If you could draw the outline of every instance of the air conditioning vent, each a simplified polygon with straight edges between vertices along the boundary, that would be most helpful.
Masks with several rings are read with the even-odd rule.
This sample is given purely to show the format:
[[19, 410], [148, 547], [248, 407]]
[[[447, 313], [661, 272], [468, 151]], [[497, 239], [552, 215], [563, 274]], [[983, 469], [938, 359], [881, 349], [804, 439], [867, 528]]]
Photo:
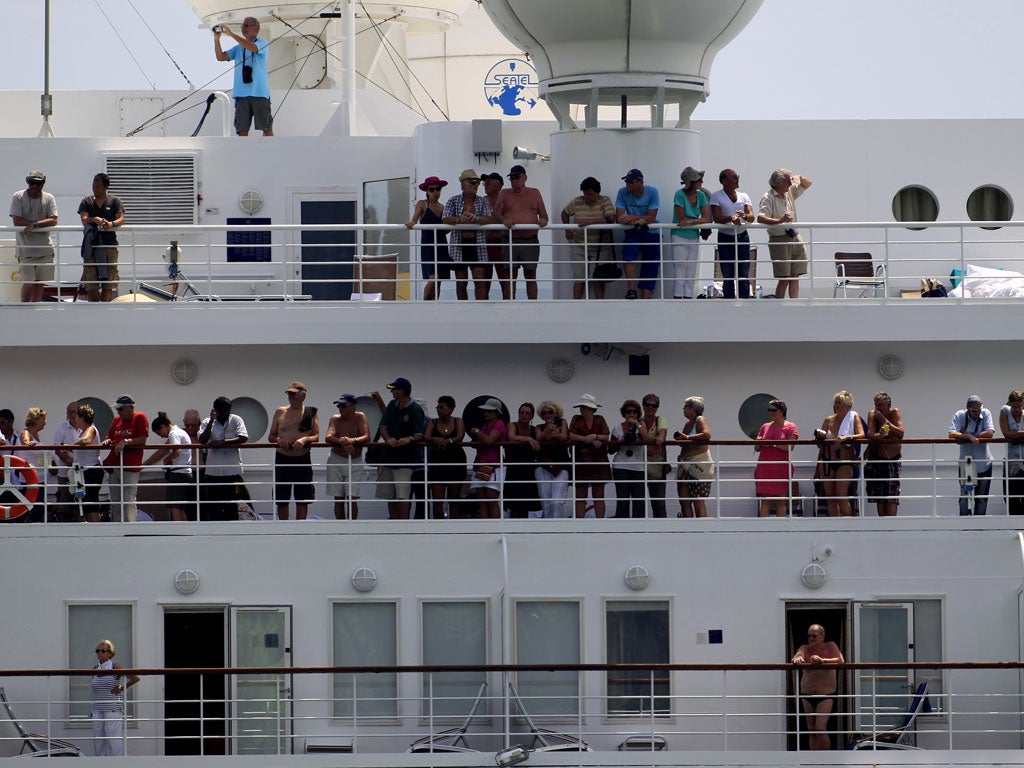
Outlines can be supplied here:
[[194, 154], [109, 154], [105, 156], [106, 172], [111, 178], [110, 192], [121, 198], [126, 214], [126, 224], [189, 225], [197, 223], [197, 182], [198, 156]]

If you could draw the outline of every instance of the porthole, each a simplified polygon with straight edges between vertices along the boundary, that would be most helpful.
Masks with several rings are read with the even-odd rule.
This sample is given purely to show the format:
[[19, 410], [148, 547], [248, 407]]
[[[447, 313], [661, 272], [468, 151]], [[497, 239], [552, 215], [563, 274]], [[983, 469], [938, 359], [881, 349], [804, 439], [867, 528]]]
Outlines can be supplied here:
[[[900, 189], [893, 198], [892, 205], [892, 210], [895, 220], [901, 222], [936, 221], [938, 217], [939, 206], [935, 195], [923, 186], [913, 185]], [[911, 230], [925, 229], [923, 227], [910, 227]]]
[[768, 410], [768, 405], [771, 400], [777, 399], [775, 395], [764, 393], [759, 393], [749, 396], [741, 405], [738, 412], [738, 420], [741, 431], [752, 439], [756, 439], [761, 426], [770, 420]]
[[498, 418], [508, 425], [510, 417], [508, 407], [501, 399], [493, 395], [488, 395], [484, 394], [476, 397], [469, 401], [463, 411], [463, 419], [467, 435], [473, 427], [480, 428], [484, 422], [484, 412], [478, 407], [482, 405], [489, 399], [493, 398], [501, 401], [501, 409], [498, 413]]
[[269, 421], [266, 409], [259, 401], [254, 398], [246, 396], [232, 398], [231, 412], [241, 417], [245, 424], [249, 442], [259, 442], [267, 432]]
[[94, 413], [93, 418], [93, 423], [101, 439], [105, 438], [113, 419], [114, 413], [110, 404], [106, 401], [100, 398], [89, 396], [77, 398], [77, 402], [81, 405], [88, 405], [93, 408]]
[[[973, 221], [1011, 221], [1013, 214], [1013, 202], [1005, 190], [991, 185], [984, 185], [975, 189], [968, 198], [966, 208], [969, 219]], [[994, 230], [1000, 227], [983, 227], [983, 229]]]

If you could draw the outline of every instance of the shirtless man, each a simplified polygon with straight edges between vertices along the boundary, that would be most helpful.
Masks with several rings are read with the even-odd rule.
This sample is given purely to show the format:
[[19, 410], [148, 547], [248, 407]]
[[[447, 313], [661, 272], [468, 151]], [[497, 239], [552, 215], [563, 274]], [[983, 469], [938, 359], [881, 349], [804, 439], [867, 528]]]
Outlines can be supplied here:
[[866, 436], [869, 442], [865, 455], [865, 474], [868, 501], [876, 503], [878, 516], [897, 516], [899, 501], [901, 465], [901, 448], [904, 432], [902, 416], [898, 408], [893, 407], [891, 397], [884, 391], [874, 395], [874, 407], [868, 415]]
[[526, 186], [527, 176], [523, 165], [514, 165], [508, 175], [511, 188], [500, 193], [497, 204], [493, 209], [495, 219], [512, 231], [511, 257], [504, 262], [510, 263], [511, 296], [516, 297], [516, 287], [519, 269], [523, 269], [528, 300], [536, 300], [538, 296], [537, 271], [540, 255], [539, 232], [534, 229], [512, 229], [517, 224], [538, 225], [543, 228], [549, 224], [549, 217], [540, 190]]
[[811, 667], [803, 671], [800, 686], [802, 709], [808, 716], [809, 748], [813, 750], [831, 750], [830, 738], [826, 731], [828, 720], [834, 710], [837, 687], [837, 674], [834, 668], [820, 668], [824, 664], [844, 663], [844, 657], [835, 642], [825, 640], [825, 630], [821, 625], [813, 624], [808, 629], [808, 642], [800, 647], [792, 658], [790, 663]]
[[[327, 493], [335, 498], [334, 508], [336, 519], [357, 519], [360, 484], [366, 479], [366, 473], [363, 460], [363, 447], [370, 439], [368, 423], [364, 413], [355, 410], [357, 399], [353, 394], [343, 394], [333, 403], [338, 406], [339, 413], [331, 416], [325, 440], [332, 447], [327, 464]], [[350, 506], [351, 514], [346, 514], [346, 506]]]
[[304, 407], [307, 391], [306, 385], [294, 380], [286, 390], [289, 404], [276, 409], [267, 441], [276, 445], [274, 476], [274, 495], [279, 519], [289, 520], [288, 504], [293, 494], [295, 498], [296, 520], [305, 520], [308, 510], [308, 504], [315, 497], [310, 456], [311, 447], [319, 440], [319, 424], [316, 409]]

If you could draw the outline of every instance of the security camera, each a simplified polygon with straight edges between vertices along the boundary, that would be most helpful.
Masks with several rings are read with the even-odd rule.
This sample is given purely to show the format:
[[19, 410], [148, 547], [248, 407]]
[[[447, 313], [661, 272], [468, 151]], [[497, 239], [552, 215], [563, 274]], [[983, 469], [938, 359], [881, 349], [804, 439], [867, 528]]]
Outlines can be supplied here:
[[580, 347], [580, 352], [583, 356], [587, 356], [591, 355], [592, 347], [590, 343], [583, 343]]
[[627, 355], [640, 356], [647, 356], [650, 351], [648, 347], [633, 344], [623, 343], [615, 344], [615, 348], [620, 352]]
[[540, 153], [527, 147], [515, 146], [513, 150], [513, 158], [519, 160], [535, 160], [550, 161], [550, 155]]

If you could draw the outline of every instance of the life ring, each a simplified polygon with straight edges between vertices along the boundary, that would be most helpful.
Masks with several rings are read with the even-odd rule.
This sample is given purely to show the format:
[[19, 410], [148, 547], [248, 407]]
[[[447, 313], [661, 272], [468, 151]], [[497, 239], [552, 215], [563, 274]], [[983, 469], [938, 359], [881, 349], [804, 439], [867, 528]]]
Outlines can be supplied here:
[[[17, 498], [20, 503], [9, 505], [0, 504], [0, 520], [13, 520], [23, 515], [33, 508], [39, 493], [38, 475], [32, 465], [17, 455], [2, 455], [2, 469], [0, 469], [0, 495], [7, 493]], [[24, 483], [23, 485], [15, 483], [12, 476], [15, 472], [20, 476]]]

